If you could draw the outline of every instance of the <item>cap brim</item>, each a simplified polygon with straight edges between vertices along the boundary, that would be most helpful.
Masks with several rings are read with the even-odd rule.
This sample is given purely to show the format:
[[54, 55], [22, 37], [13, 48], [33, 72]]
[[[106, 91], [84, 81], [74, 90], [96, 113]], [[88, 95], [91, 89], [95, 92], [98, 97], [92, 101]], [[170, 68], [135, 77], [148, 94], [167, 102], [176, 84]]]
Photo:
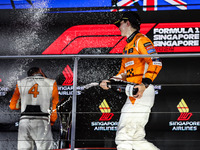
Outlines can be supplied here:
[[114, 21], [114, 25], [115, 25], [119, 28], [121, 20], [122, 19], [119, 20], [115, 22]]
[[128, 18], [126, 17], [122, 17], [122, 18], [115, 22], [114, 24], [119, 28], [120, 24], [121, 21], [124, 20], [128, 20]]

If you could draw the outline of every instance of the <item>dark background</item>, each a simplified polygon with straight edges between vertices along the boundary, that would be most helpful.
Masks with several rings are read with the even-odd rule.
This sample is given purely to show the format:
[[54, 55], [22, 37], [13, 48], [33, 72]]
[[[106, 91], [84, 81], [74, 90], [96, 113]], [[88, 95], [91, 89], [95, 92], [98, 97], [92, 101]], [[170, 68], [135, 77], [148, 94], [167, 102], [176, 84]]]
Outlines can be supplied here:
[[[199, 126], [197, 131], [172, 131], [172, 127], [168, 126], [170, 121], [177, 121], [180, 114], [176, 107], [183, 97], [189, 108], [189, 112], [194, 113], [189, 121], [199, 121], [200, 113], [199, 109], [200, 103], [199, 99], [200, 83], [200, 73], [199, 68], [200, 60], [198, 57], [190, 58], [162, 58], [163, 63], [163, 67], [154, 83], [156, 85], [162, 85], [156, 96], [155, 103], [148, 123], [146, 127], [147, 139], [152, 142], [162, 150], [186, 150], [190, 149], [195, 150], [199, 149]], [[30, 12], [30, 10], [0, 10], [0, 55], [39, 55], [65, 31], [70, 27], [77, 25], [92, 24], [111, 24], [119, 18], [119, 13], [102, 12], [86, 13], [44, 13], [44, 10], [35, 10], [35, 12]], [[0, 133], [0, 147], [4, 149], [16, 149], [17, 131], [15, 124], [19, 118], [19, 112], [10, 110], [8, 106], [11, 97], [15, 87], [16, 81], [26, 76], [26, 71], [33, 66], [40, 66], [48, 77], [57, 79], [59, 85], [61, 86], [63, 82], [62, 77], [62, 70], [68, 65], [73, 71], [73, 59], [34, 59], [6, 59], [8, 60], [0, 59], [1, 70], [0, 75], [0, 87], [9, 87], [5, 96], [0, 96]], [[119, 95], [110, 91], [104, 91], [97, 87], [93, 87], [78, 96], [77, 102], [77, 110], [76, 147], [115, 147], [114, 139], [115, 135], [115, 131], [102, 131], [94, 132], [90, 124], [93, 121], [98, 121], [102, 114], [98, 108], [104, 98], [108, 103], [114, 116], [111, 121], [118, 121], [120, 110], [124, 102], [124, 95]], [[80, 59], [78, 67], [78, 84], [79, 86], [109, 78], [117, 73], [120, 67], [121, 59], [97, 59]], [[139, 11], [143, 23], [163, 23], [186, 22], [199, 22], [199, 10], [188, 10], [186, 11], [170, 11], [148, 12]], [[108, 54], [109, 50], [105, 49], [98, 50], [94, 49], [86, 50], [81, 53], [86, 54]], [[55, 143], [59, 141], [59, 121], [53, 127]], [[69, 104], [61, 111], [66, 112], [70, 111], [71, 105]], [[67, 99], [67, 96], [60, 96], [60, 99]], [[35, 16], [38, 12], [39, 16]]]

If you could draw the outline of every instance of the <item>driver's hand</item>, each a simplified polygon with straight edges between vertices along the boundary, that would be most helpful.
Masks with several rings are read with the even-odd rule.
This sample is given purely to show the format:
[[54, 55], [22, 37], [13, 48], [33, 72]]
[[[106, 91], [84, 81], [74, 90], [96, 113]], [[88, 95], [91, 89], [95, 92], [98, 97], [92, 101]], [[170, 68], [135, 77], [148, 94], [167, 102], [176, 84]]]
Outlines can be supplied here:
[[107, 85], [107, 82], [111, 82], [108, 80], [104, 80], [100, 83], [100, 87], [104, 89], [104, 90], [108, 90], [109, 89]]

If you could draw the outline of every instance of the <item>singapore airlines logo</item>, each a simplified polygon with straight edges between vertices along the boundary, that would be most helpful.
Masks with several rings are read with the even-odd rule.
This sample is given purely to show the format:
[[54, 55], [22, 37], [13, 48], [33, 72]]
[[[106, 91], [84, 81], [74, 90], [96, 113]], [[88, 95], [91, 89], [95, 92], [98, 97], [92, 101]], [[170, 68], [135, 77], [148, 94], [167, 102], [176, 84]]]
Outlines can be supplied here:
[[176, 120], [181, 121], [182, 121], [185, 120], [183, 121], [189, 120], [192, 115], [192, 113], [189, 113], [189, 108], [184, 100], [185, 99], [181, 99], [181, 100], [177, 106], [178, 109], [181, 114], [180, 115], [178, 119]]
[[70, 86], [68, 85], [73, 85], [73, 73], [70, 67], [69, 66], [68, 64], [64, 69], [62, 73], [65, 78], [65, 80], [62, 85], [65, 85], [63, 86], [67, 85]]
[[115, 114], [111, 113], [111, 110], [108, 104], [105, 99], [104, 99], [102, 103], [99, 106], [100, 112], [101, 110], [102, 115], [99, 120], [100, 121], [95, 121], [91, 122], [91, 125], [94, 129], [94, 131], [115, 131], [116, 133], [117, 129], [118, 123], [117, 121], [110, 121], [114, 115]]
[[200, 121], [193, 121], [189, 120], [193, 114], [189, 112], [189, 108], [188, 106], [184, 100], [185, 99], [180, 99], [182, 100], [178, 103], [177, 107], [180, 113], [180, 115], [177, 120], [178, 121], [169, 121], [169, 126], [171, 127], [172, 131], [197, 131], [199, 126], [200, 126]]
[[100, 119], [98, 120], [101, 121], [107, 121], [111, 120], [114, 115], [115, 114], [111, 113], [110, 114], [111, 110], [108, 104], [105, 99], [104, 99], [102, 103], [100, 104], [99, 108], [102, 113], [102, 115]]

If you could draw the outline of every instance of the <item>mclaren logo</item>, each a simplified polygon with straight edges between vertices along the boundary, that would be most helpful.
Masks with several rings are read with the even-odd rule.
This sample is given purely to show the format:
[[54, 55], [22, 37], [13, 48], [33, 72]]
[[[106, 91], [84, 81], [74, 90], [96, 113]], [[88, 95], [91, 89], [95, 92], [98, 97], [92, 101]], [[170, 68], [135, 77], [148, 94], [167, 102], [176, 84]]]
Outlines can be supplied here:
[[185, 99], [182, 99], [177, 106], [178, 109], [181, 114], [180, 115], [178, 119], [176, 120], [181, 121], [182, 121], [185, 120], [183, 121], [189, 120], [192, 115], [192, 113], [189, 113], [189, 108], [184, 100]]
[[105, 99], [104, 99], [102, 103], [100, 104], [99, 108], [102, 113], [102, 115], [100, 119], [98, 120], [101, 121], [107, 121], [111, 120], [114, 115], [115, 114], [111, 113], [110, 114], [111, 110], [108, 104]]

